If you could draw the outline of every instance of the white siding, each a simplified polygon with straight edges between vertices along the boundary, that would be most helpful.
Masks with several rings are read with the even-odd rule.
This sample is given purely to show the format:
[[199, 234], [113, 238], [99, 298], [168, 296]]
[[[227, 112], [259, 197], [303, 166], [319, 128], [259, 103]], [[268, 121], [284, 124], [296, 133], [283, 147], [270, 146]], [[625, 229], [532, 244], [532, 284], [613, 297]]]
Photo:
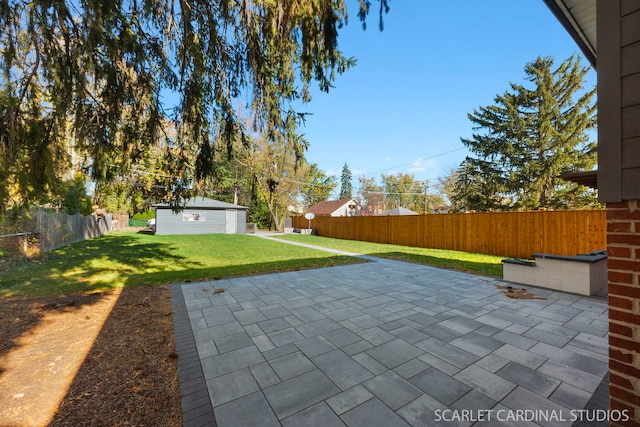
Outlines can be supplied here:
[[197, 197], [188, 200], [183, 210], [178, 212], [173, 212], [166, 204], [156, 205], [156, 234], [168, 235], [173, 234], [216, 234], [220, 233], [237, 234], [246, 234], [247, 207], [237, 205], [202, 197]]
[[[156, 209], [156, 234], [162, 235], [177, 234], [208, 234], [225, 233], [226, 229], [226, 210], [214, 210], [189, 208], [182, 212], [175, 213], [170, 209]], [[190, 212], [198, 213], [205, 219], [202, 221], [183, 221], [183, 213], [192, 213]]]

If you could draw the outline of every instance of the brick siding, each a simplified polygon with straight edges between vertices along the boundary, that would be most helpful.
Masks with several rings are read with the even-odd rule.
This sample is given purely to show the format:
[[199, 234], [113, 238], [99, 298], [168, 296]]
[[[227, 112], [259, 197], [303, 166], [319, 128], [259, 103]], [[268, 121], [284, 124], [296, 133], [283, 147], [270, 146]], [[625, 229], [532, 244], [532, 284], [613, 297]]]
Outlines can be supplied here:
[[618, 203], [607, 203], [607, 228], [609, 299], [609, 319], [610, 401], [611, 409], [627, 410], [632, 420], [623, 425], [640, 425], [640, 251], [640, 200], [634, 200]]

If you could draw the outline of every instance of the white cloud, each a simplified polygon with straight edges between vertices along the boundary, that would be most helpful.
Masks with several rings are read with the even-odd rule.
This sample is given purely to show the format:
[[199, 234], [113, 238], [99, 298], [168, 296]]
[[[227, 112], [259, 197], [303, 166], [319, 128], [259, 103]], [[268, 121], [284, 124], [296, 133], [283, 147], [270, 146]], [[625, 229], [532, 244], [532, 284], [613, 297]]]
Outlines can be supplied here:
[[428, 168], [437, 168], [438, 166], [437, 162], [435, 160], [431, 159], [426, 160], [422, 158], [419, 158], [409, 163], [413, 166], [407, 170], [412, 171], [424, 171]]

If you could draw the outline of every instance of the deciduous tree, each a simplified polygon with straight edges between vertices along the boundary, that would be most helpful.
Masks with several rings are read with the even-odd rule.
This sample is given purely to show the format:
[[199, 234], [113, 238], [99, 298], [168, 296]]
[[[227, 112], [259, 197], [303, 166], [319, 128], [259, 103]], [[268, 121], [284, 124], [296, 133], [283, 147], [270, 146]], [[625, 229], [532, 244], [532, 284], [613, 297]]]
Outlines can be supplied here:
[[337, 188], [337, 180], [335, 176], [330, 176], [320, 169], [316, 163], [310, 163], [303, 174], [306, 184], [302, 190], [302, 196], [303, 204], [307, 207], [311, 206], [320, 202], [328, 200], [331, 194]]
[[425, 212], [425, 205], [431, 205], [427, 192], [427, 184], [423, 181], [417, 181], [412, 174], [399, 173], [399, 174], [381, 175], [382, 179], [384, 192], [388, 203], [388, 208], [403, 207], [418, 212]]
[[[257, 138], [252, 145], [252, 151], [246, 160], [253, 177], [254, 195], [265, 204], [270, 216], [269, 228], [274, 228], [279, 231], [283, 229], [285, 219], [288, 215], [289, 207], [297, 203], [301, 188], [305, 186], [301, 170], [295, 167], [296, 159], [292, 150], [287, 147], [285, 141], [270, 142], [263, 138]], [[303, 140], [298, 143], [305, 143]]]
[[359, 184], [358, 195], [363, 215], [375, 215], [386, 209], [386, 198], [384, 194], [384, 188], [376, 182], [375, 178], [367, 178], [363, 176], [359, 178]]
[[444, 203], [451, 205], [453, 198], [455, 190], [455, 184], [458, 176], [458, 172], [455, 169], [451, 168], [446, 175], [438, 178], [436, 183], [434, 187], [438, 195], [438, 196], [442, 198]]

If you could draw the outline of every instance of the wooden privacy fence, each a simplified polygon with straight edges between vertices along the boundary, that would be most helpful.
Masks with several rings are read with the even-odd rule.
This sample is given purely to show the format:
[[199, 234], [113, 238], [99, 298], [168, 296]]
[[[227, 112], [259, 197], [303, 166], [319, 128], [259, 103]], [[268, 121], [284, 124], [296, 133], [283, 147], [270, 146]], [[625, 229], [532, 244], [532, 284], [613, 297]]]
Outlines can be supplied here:
[[98, 216], [94, 215], [86, 216], [50, 212], [43, 209], [37, 209], [15, 221], [8, 221], [0, 216], [0, 271], [6, 268], [11, 268], [26, 258], [37, 258], [43, 253], [76, 242], [103, 235], [111, 229], [111, 215]]
[[41, 245], [42, 252], [50, 251], [69, 244], [100, 236], [111, 230], [111, 215], [108, 214], [100, 217], [94, 215], [84, 216], [78, 214], [72, 215], [68, 215], [64, 213], [53, 213], [40, 210], [37, 215], [36, 235]]
[[[429, 215], [340, 217], [318, 216], [312, 220], [311, 226], [319, 236], [418, 247], [455, 250], [519, 258], [530, 258], [533, 253], [549, 253], [561, 255], [573, 255], [606, 249], [606, 215], [604, 210], [581, 211], [550, 211], [498, 212], [467, 214], [433, 214]], [[294, 217], [292, 223], [293, 228], [308, 228], [308, 221], [303, 217]]]

